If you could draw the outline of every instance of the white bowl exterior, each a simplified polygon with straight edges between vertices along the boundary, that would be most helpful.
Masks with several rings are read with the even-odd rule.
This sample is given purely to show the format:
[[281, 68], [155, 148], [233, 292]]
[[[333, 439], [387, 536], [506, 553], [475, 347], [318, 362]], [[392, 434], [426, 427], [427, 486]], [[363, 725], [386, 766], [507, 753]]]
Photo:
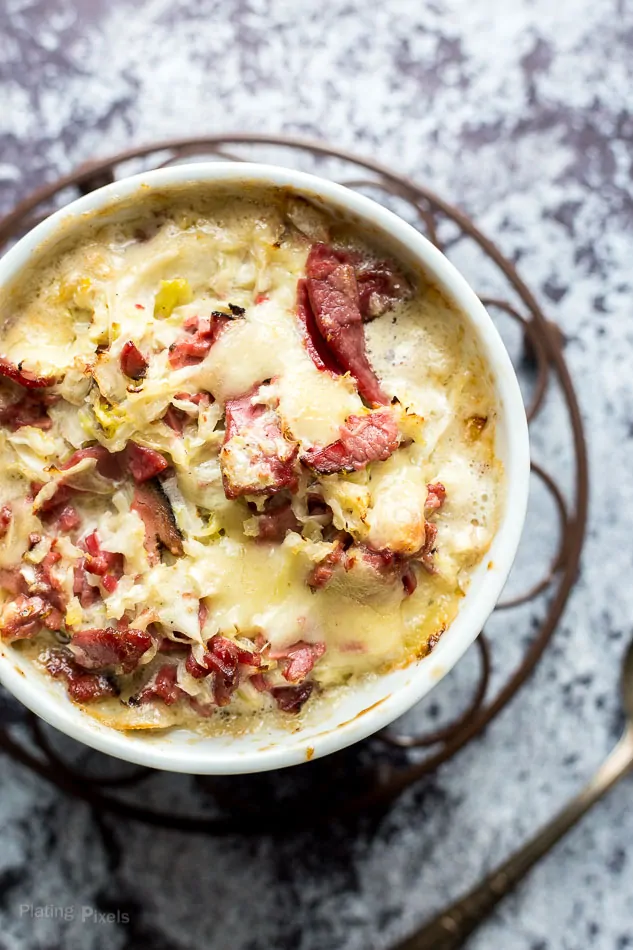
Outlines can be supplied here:
[[289, 187], [354, 216], [401, 245], [454, 302], [474, 331], [494, 378], [499, 410], [497, 429], [497, 453], [505, 468], [503, 509], [500, 525], [488, 553], [476, 569], [457, 616], [428, 657], [349, 689], [329, 710], [325, 705], [318, 725], [309, 725], [294, 732], [278, 729], [236, 737], [204, 737], [179, 729], [153, 735], [118, 732], [97, 722], [69, 701], [59, 685], [34, 672], [30, 663], [7, 645], [0, 642], [0, 682], [27, 707], [56, 728], [89, 746], [128, 761], [160, 769], [196, 774], [237, 774], [280, 768], [333, 752], [369, 736], [406, 712], [447, 674], [480, 632], [494, 607], [514, 561], [526, 513], [530, 469], [528, 431], [521, 393], [509, 356], [486, 310], [460, 273], [435, 246], [399, 217], [367, 197], [334, 182], [286, 168], [248, 163], [197, 163], [164, 168], [121, 180], [91, 193], [60, 210], [31, 230], [0, 261], [0, 289], [11, 283], [43, 244], [79, 218], [127, 199], [148, 186], [154, 189], [197, 183], [256, 184]]

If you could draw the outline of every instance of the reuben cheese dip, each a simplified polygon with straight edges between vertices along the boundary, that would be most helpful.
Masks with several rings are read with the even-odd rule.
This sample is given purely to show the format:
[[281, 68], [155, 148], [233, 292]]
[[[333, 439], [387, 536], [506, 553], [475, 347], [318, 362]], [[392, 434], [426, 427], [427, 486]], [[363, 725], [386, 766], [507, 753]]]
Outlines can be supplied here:
[[500, 512], [502, 467], [495, 455], [495, 386], [470, 324], [424, 273], [397, 258], [378, 232], [285, 188], [259, 185], [232, 187], [200, 184], [158, 191], [146, 188], [113, 212], [73, 219], [2, 294], [0, 374], [0, 637], [57, 689], [102, 723], [124, 731], [182, 725], [206, 730], [263, 729], [273, 719], [295, 725], [341, 692], [428, 654], [455, 617], [474, 570], [492, 542]]

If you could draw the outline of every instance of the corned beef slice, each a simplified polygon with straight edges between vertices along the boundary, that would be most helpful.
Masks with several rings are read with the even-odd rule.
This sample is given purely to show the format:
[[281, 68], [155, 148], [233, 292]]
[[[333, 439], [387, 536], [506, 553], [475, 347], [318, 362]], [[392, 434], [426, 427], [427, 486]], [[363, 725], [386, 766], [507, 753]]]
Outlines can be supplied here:
[[23, 397], [0, 408], [0, 424], [14, 431], [24, 426], [30, 426], [46, 430], [51, 429], [52, 421], [48, 415], [48, 407], [58, 402], [60, 397], [53, 394], [47, 394], [27, 392]]
[[295, 463], [298, 447], [284, 439], [279, 416], [265, 405], [253, 403], [253, 398], [259, 387], [255, 387], [252, 391], [238, 398], [227, 401], [225, 408], [225, 438], [220, 460], [226, 498], [233, 499], [245, 494], [273, 494], [284, 489], [296, 490], [297, 482]]
[[143, 378], [145, 375], [149, 364], [148, 361], [135, 344], [131, 341], [127, 341], [122, 348], [120, 356], [120, 364], [123, 373], [129, 377], [136, 380]]
[[308, 295], [318, 328], [336, 362], [344, 372], [349, 371], [356, 379], [360, 393], [371, 405], [387, 405], [391, 399], [383, 392], [367, 357], [358, 286], [354, 269], [347, 254], [339, 252], [324, 244], [314, 244], [309, 254], [306, 266]]
[[61, 648], [48, 651], [45, 662], [46, 667], [51, 677], [65, 679], [70, 698], [79, 703], [88, 703], [110, 697], [116, 697], [119, 693], [117, 686], [108, 676], [101, 673], [89, 672], [79, 667], [69, 649]]
[[205, 358], [214, 343], [229, 324], [233, 318], [219, 313], [214, 313], [207, 317], [200, 317], [196, 316], [187, 318], [183, 325], [184, 333], [170, 346], [169, 359], [170, 365], [175, 369], [197, 364]]
[[101, 629], [92, 629], [80, 631], [73, 635], [70, 646], [76, 661], [82, 667], [89, 670], [100, 670], [113, 666], [122, 666], [122, 673], [130, 673], [137, 667], [141, 658], [153, 644], [152, 636], [144, 631], [131, 628], [120, 630], [110, 627]]
[[157, 479], [151, 479], [135, 486], [134, 494], [131, 507], [142, 519], [145, 529], [145, 547], [152, 562], [156, 563], [159, 558], [159, 548], [161, 544], [175, 556], [179, 557], [184, 554], [182, 538], [177, 526], [170, 503]]
[[35, 389], [46, 388], [53, 385], [56, 381], [55, 377], [49, 376], [38, 375], [24, 368], [21, 363], [17, 365], [5, 357], [0, 356], [0, 376], [1, 376], [27, 389]]
[[317, 325], [310, 301], [306, 279], [300, 279], [297, 284], [297, 293], [296, 312], [306, 348], [315, 366], [321, 371], [329, 371], [339, 375], [343, 372], [337, 363]]
[[353, 471], [363, 469], [369, 462], [386, 460], [398, 447], [398, 429], [395, 417], [389, 409], [383, 409], [361, 416], [350, 415], [340, 430], [340, 439], [322, 448], [312, 448], [301, 456], [302, 463], [320, 474], [330, 474], [343, 471]]

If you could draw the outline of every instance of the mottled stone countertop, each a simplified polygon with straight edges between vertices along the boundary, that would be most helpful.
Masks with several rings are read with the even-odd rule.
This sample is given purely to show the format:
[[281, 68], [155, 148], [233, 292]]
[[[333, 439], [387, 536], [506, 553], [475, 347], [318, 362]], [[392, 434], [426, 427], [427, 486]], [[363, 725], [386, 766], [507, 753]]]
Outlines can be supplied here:
[[[588, 434], [594, 488], [582, 571], [552, 645], [529, 684], [481, 738], [409, 793], [371, 829], [285, 836], [284, 840], [193, 837], [100, 818], [3, 757], [0, 782], [0, 947], [15, 950], [42, 948], [207, 948], [211, 950], [378, 950], [390, 944], [501, 860], [582, 785], [612, 745], [621, 724], [617, 691], [619, 659], [633, 629], [632, 545], [633, 493], [633, 359], [632, 280], [633, 6], [626, 0], [427, 0], [386, 0], [378, 5], [349, 0], [6, 0], [0, 6], [0, 213], [30, 190], [91, 157], [164, 137], [231, 130], [283, 131], [317, 138], [369, 155], [422, 181], [469, 212], [515, 261], [550, 316], [561, 324]], [[626, 780], [540, 865], [469, 943], [472, 950], [618, 950], [633, 946], [633, 784]], [[516, 614], [497, 615], [492, 631], [497, 679], [517, 661], [540, 607], [533, 605]], [[534, 432], [534, 455], [565, 482], [570, 472], [564, 449], [565, 418], [555, 407]], [[467, 695], [476, 663], [469, 654], [418, 715], [441, 719]], [[535, 572], [553, 529], [552, 512], [535, 488], [522, 569]], [[130, 923], [81, 922], [80, 907], [129, 913]], [[185, 808], [194, 794], [178, 778], [166, 779], [160, 795]], [[36, 916], [36, 907], [74, 908], [73, 920]], [[19, 720], [18, 704], [1, 694], [0, 716]], [[476, 284], [476, 264], [464, 264]]]

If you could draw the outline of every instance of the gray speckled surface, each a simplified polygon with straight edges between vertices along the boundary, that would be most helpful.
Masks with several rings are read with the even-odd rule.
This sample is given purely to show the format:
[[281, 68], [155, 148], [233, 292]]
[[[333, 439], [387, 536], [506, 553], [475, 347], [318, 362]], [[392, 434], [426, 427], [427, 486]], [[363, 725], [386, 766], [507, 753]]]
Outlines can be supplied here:
[[[246, 950], [380, 950], [478, 879], [579, 788], [613, 743], [620, 722], [617, 695], [618, 660], [633, 628], [631, 520], [633, 513], [633, 323], [631, 319], [633, 6], [626, 0], [433, 0], [387, 0], [372, 11], [358, 0], [148, 0], [6, 0], [0, 7], [0, 212], [35, 186], [89, 158], [147, 139], [230, 129], [281, 130], [318, 137], [372, 156], [420, 179], [470, 212], [512, 257], [567, 336], [566, 354], [578, 388], [588, 431], [595, 488], [582, 573], [555, 640], [531, 682], [485, 735], [405, 798], [372, 830], [258, 841], [197, 839], [135, 826], [96, 823], [86, 807], [64, 798], [16, 765], [2, 760], [0, 804], [0, 948], [195, 948]], [[533, 874], [468, 944], [474, 950], [622, 950], [633, 945], [633, 784], [625, 780]], [[534, 431], [534, 455], [567, 480], [563, 417], [555, 405]], [[496, 677], [515, 662], [535, 608], [494, 620]], [[552, 520], [546, 501], [535, 493], [523, 569], [533, 571]], [[421, 715], [439, 716], [467, 690], [473, 658], [468, 656]], [[80, 906], [129, 912], [128, 924], [80, 923]], [[34, 919], [19, 910], [22, 904], [76, 908], [75, 920]], [[195, 793], [176, 778], [163, 781], [160, 794], [187, 808]], [[456, 257], [480, 290], [477, 262]], [[0, 715], [19, 716], [17, 706], [0, 695]]]

